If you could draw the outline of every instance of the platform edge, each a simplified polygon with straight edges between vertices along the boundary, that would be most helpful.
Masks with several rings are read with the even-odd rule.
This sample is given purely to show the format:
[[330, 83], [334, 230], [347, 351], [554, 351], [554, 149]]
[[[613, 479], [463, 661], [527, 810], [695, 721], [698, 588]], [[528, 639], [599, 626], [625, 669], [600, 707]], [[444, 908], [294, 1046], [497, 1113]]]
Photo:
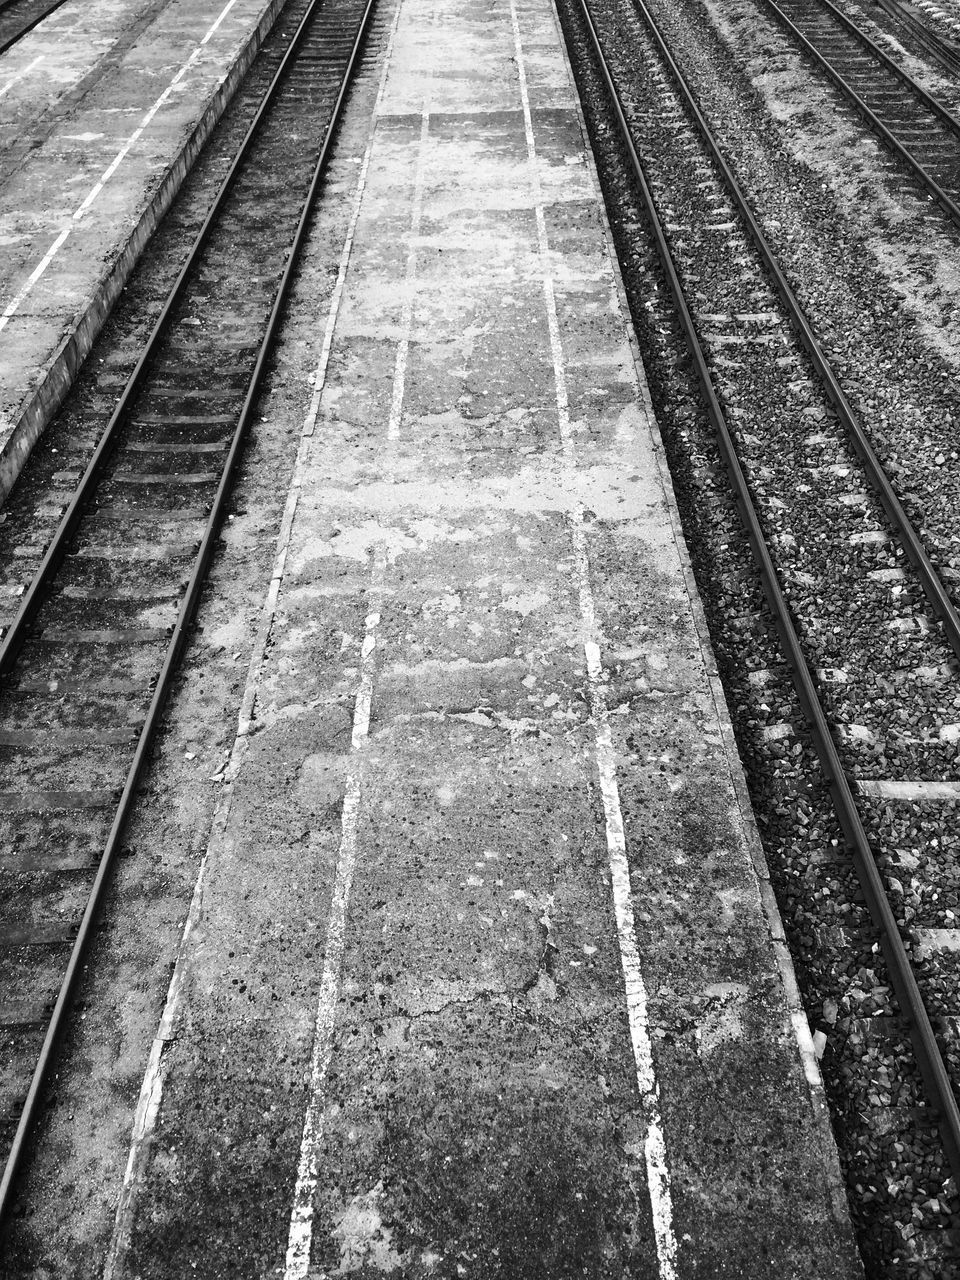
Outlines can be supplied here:
[[229, 104], [287, 0], [271, 0], [209, 98], [203, 112], [161, 178], [126, 241], [121, 243], [106, 265], [106, 270], [84, 308], [75, 314], [53, 354], [42, 369], [38, 383], [28, 393], [12, 417], [12, 424], [0, 447], [0, 506], [5, 501], [36, 443], [61, 406], [114, 305], [152, 235], [169, 208], [219, 120]]

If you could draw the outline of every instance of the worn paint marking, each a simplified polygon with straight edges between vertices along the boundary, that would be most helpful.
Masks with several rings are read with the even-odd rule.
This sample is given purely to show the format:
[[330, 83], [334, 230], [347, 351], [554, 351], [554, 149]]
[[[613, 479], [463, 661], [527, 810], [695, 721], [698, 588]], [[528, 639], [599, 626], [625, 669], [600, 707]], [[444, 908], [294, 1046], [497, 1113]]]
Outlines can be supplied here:
[[36, 57], [25, 67], [19, 72], [14, 75], [0, 87], [0, 99], [15, 85], [29, 74], [38, 64], [44, 60], [45, 55], [41, 54]]
[[[833, 1216], [838, 1225], [848, 1222], [848, 1203], [840, 1172], [824, 1088], [810, 1028], [802, 1004], [791, 954], [787, 945], [781, 916], [772, 887], [749, 800], [724, 696], [683, 537], [679, 516], [673, 500], [672, 484], [655, 418], [647, 417], [676, 547], [682, 564], [690, 604], [726, 750], [731, 783], [744, 827], [744, 848], [752, 862], [760, 902], [768, 924], [777, 968], [782, 979], [788, 1017], [796, 1040], [812, 1106], [821, 1139], [821, 1147]], [[611, 310], [622, 322], [626, 311], [616, 256], [608, 228], [608, 253], [611, 266]], [[644, 405], [645, 415], [653, 415], [644, 383], [640, 353], [631, 341], [634, 360], [632, 381], [636, 398]], [[600, 200], [599, 184], [588, 152], [587, 170], [592, 194]], [[554, 8], [554, 22], [563, 47], [563, 34]], [[849, 468], [833, 464], [825, 469], [849, 473]], [[582, 137], [586, 137], [586, 125], [578, 110]], [[574, 79], [569, 59], [565, 58], [569, 80]], [[778, 360], [780, 364], [797, 363], [791, 356]], [[701, 167], [696, 171], [706, 179], [711, 171]], [[836, 671], [834, 679], [846, 679], [845, 673]]]
[[[314, 1202], [320, 1164], [326, 1077], [332, 1053], [336, 1010], [340, 989], [346, 916], [356, 857], [356, 827], [361, 795], [361, 767], [349, 769], [341, 821], [341, 836], [315, 1027], [308, 1103], [304, 1123], [288, 1239], [284, 1280], [307, 1280], [313, 1236]], [[402, 310], [387, 431], [388, 442], [397, 440], [402, 420], [407, 362], [413, 322], [418, 240], [422, 216], [424, 166], [429, 130], [429, 114], [424, 100], [411, 217], [410, 240], [405, 273], [407, 297]], [[355, 712], [352, 747], [354, 755], [362, 749], [367, 736], [374, 669], [373, 658], [378, 613], [369, 614]], [[374, 562], [371, 585], [371, 597], [376, 600], [384, 591], [387, 556], [381, 549]], [[392, 56], [389, 49], [384, 74]]]
[[0, 332], [18, 311], [63, 245], [74, 226], [80, 222], [124, 159], [190, 69], [200, 57], [205, 47], [238, 0], [229, 0], [226, 5], [165, 89], [148, 110], [87, 195], [72, 215], [70, 224], [60, 232], [46, 253], [0, 315]]
[[[676, 1280], [677, 1245], [673, 1227], [673, 1210], [669, 1168], [647, 1016], [647, 996], [636, 937], [629, 866], [627, 857], [614, 750], [605, 693], [606, 682], [598, 636], [595, 606], [590, 580], [583, 505], [577, 502], [570, 513], [570, 519], [588, 679], [588, 697], [595, 734], [595, 756], [603, 801], [611, 881], [628, 1016], [640, 1101], [647, 1130], [644, 1145], [645, 1163], [661, 1280]], [[562, 347], [523, 50], [515, 0], [509, 0], [526, 136], [528, 161], [535, 202], [539, 253], [543, 270], [543, 284], [554, 373], [559, 431], [564, 462], [572, 490], [577, 462], [571, 426]]]
[[[313, 395], [303, 427], [293, 475], [278, 535], [275, 562], [250, 661], [231, 755], [223, 774], [223, 784], [211, 826], [211, 834], [199, 870], [161, 1020], [152, 1044], [134, 1118], [130, 1151], [116, 1211], [114, 1227], [102, 1280], [121, 1280], [133, 1225], [137, 1190], [144, 1171], [164, 1089], [167, 1070], [165, 1047], [172, 1040], [183, 994], [189, 939], [200, 917], [206, 873], [212, 851], [225, 833], [232, 802], [233, 784], [242, 767], [275, 620], [295, 514], [302, 489], [308, 451], [314, 430], [328, 363], [332, 337], [342, 301], [343, 291], [368, 173], [374, 137], [371, 130], [359, 172], [349, 224], [342, 249], [337, 278], [330, 301], [321, 352], [313, 378]], [[374, 114], [381, 102], [399, 15], [398, 7], [389, 36]]]
[[[347, 772], [341, 820], [341, 836], [327, 932], [326, 949], [318, 999], [310, 1073], [309, 1098], [303, 1128], [285, 1264], [284, 1280], [303, 1280], [309, 1271], [315, 1196], [318, 1179], [325, 1100], [325, 1081], [333, 1050], [333, 1036], [341, 982], [347, 913], [357, 852], [357, 832], [362, 788], [363, 750], [368, 737], [375, 668], [376, 634], [381, 615], [376, 609], [367, 615], [362, 649], [359, 686], [355, 702], [351, 746], [352, 765]], [[382, 594], [387, 557], [380, 551], [375, 562], [370, 590], [374, 600]]]

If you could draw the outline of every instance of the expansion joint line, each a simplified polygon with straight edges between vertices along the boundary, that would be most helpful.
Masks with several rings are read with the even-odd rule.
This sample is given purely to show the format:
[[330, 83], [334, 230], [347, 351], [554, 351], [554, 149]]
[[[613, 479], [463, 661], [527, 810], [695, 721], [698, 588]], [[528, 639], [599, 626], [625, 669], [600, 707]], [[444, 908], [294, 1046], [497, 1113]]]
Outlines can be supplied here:
[[[610, 725], [596, 611], [590, 579], [583, 504], [576, 501], [569, 512], [588, 686], [588, 703], [595, 736], [594, 751], [603, 803], [611, 882], [628, 1017], [640, 1102], [646, 1129], [644, 1148], [647, 1182], [661, 1280], [676, 1280], [677, 1244], [673, 1226], [672, 1193], [657, 1081], [654, 1071], [647, 1012], [647, 997], [636, 936], [631, 883], [617, 777], [616, 754]], [[577, 459], [571, 424], [561, 338], [523, 48], [515, 0], [509, 1], [525, 127], [528, 163], [534, 197], [538, 243], [555, 385], [558, 425], [566, 486], [572, 494], [576, 477]]]

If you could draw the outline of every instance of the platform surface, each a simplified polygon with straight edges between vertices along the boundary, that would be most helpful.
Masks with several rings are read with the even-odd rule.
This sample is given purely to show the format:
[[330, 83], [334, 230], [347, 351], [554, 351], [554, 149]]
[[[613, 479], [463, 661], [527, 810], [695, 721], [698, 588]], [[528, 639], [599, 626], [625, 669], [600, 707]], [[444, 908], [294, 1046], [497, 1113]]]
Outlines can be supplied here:
[[0, 57], [0, 423], [0, 497], [9, 490], [39, 433], [50, 419], [159, 216], [179, 186], [196, 152], [196, 128], [217, 116], [254, 47], [253, 36], [274, 15], [278, 0], [100, 0], [65, 5]]
[[332, 312], [317, 317], [315, 399], [304, 432], [244, 712], [161, 1027], [148, 1065], [106, 1276], [120, 1277], [524, 1277], [806, 1277], [835, 1280], [859, 1275], [805, 1029], [797, 1009], [656, 434], [630, 342], [600, 198], [550, 0], [402, 0], [356, 192], [356, 218]]

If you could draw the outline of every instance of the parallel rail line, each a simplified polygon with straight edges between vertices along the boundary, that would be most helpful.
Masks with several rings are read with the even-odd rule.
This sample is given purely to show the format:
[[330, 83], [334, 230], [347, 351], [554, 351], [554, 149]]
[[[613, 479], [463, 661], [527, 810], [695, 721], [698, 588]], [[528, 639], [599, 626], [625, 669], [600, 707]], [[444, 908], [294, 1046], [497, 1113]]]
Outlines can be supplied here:
[[[941, 622], [943, 639], [960, 659], [960, 618], [924, 544], [898, 498], [713, 133], [644, 0], [633, 0], [647, 43], [631, 44], [630, 82], [619, 90], [587, 1], [577, 4], [642, 199], [661, 265], [696, 374], [705, 410], [716, 436], [779, 635], [792, 681], [877, 933], [897, 1002], [911, 1033], [918, 1064], [940, 1132], [948, 1166], [960, 1181], [960, 1111], [950, 1075], [925, 1003], [837, 742], [836, 733], [787, 596], [778, 567], [782, 552], [773, 553], [765, 528], [770, 512], [759, 507], [741, 455], [745, 445], [729, 422], [723, 402], [735, 403], [735, 374], [719, 377], [734, 343], [743, 363], [753, 359], [766, 378], [781, 378], [785, 401], [800, 384], [797, 369], [806, 369], [800, 394], [825, 400], [829, 415], [841, 424], [864, 469], [890, 530], [909, 559], [931, 609]], [[753, 315], [707, 316], [682, 282], [685, 247], [698, 231], [714, 246], [719, 235], [742, 239], [761, 264], [769, 292]], [[662, 148], [640, 156], [633, 135], [644, 110], [636, 104], [640, 86], [663, 97], [649, 111], [659, 127], [673, 130], [673, 156], [692, 173], [704, 211], [695, 212], [696, 194], [676, 192], [670, 181], [670, 159]], [[888, 538], [888, 532], [880, 528], [864, 537], [865, 551]], [[881, 570], [878, 577], [903, 572], [893, 567]], [[690, 225], [696, 215], [703, 219], [698, 230]], [[686, 136], [696, 136], [696, 147], [686, 144]], [[698, 162], [690, 158], [694, 149], [704, 158]]]
[[914, 6], [901, 3], [901, 0], [877, 0], [880, 6], [894, 22], [903, 29], [912, 41], [946, 70], [955, 76], [960, 74], [960, 45], [956, 41], [946, 37], [918, 17]]
[[935, 199], [954, 222], [960, 227], [960, 120], [917, 81], [830, 0], [764, 0], [780, 25], [862, 116], [869, 126]]
[[[321, 189], [338, 123], [371, 23], [375, 0], [306, 1], [285, 53], [49, 545], [45, 547], [0, 645], [0, 771], [18, 782], [18, 790], [0, 790], [0, 822], [8, 839], [7, 866], [15, 869], [21, 919], [6, 912], [0, 926], [0, 969], [5, 980], [0, 1019], [0, 1056], [5, 1099], [18, 1098], [0, 1186], [0, 1221], [10, 1209], [18, 1173], [57, 1050], [175, 670], [183, 654], [312, 213]], [[43, 892], [53, 876], [53, 901], [70, 900], [91, 854], [96, 860], [79, 919], [44, 919]], [[59, 872], [74, 873], [67, 890], [55, 879]]]

